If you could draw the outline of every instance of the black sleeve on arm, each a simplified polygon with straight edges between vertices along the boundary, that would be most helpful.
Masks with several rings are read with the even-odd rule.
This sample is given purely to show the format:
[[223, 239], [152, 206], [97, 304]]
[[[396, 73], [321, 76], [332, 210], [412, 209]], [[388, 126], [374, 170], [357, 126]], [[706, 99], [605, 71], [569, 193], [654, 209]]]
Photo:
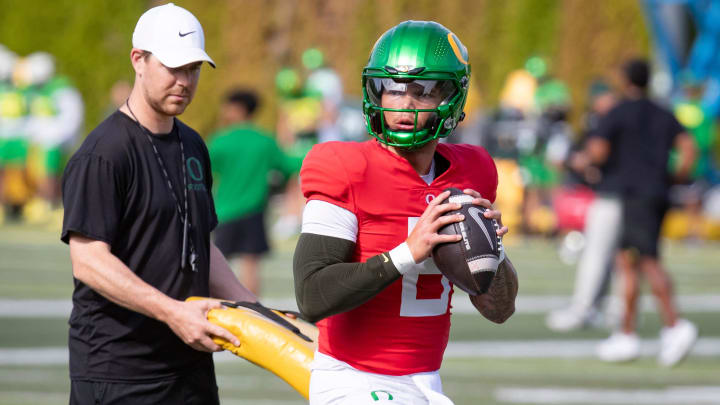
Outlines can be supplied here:
[[590, 137], [598, 137], [606, 140], [612, 142], [614, 137], [617, 130], [620, 111], [616, 108], [607, 113], [605, 116], [601, 117], [598, 123], [596, 130], [590, 133]]
[[386, 253], [369, 258], [366, 262], [350, 262], [355, 248], [354, 242], [340, 238], [306, 233], [302, 233], [299, 238], [294, 257], [293, 267], [296, 298], [299, 309], [304, 318], [311, 322], [315, 322], [329, 316], [355, 308], [370, 299], [398, 278], [400, 274]]
[[68, 244], [72, 233], [77, 233], [89, 238], [105, 242], [111, 246], [116, 236], [122, 213], [124, 197], [122, 191], [124, 187], [122, 177], [114, 167], [112, 163], [100, 156], [84, 154], [72, 158], [65, 169], [62, 180], [62, 193], [64, 212], [61, 240]]

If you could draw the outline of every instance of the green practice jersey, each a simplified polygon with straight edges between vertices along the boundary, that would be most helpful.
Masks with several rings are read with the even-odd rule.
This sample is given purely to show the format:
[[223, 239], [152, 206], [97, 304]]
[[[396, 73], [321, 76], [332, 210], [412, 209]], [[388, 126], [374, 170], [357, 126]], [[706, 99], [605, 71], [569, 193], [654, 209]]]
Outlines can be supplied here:
[[219, 222], [225, 222], [263, 211], [267, 202], [269, 189], [268, 178], [270, 172], [275, 169], [287, 177], [299, 171], [302, 159], [289, 157], [280, 149], [272, 136], [261, 129], [251, 124], [232, 125], [219, 131], [210, 138], [209, 149], [214, 179], [214, 194], [216, 210]]

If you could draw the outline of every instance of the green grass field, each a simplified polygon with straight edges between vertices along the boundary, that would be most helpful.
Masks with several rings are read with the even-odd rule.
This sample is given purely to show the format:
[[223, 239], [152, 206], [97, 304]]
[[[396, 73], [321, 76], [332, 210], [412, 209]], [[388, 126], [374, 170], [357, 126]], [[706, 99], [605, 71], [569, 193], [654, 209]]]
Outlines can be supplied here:
[[[544, 347], [561, 347], [594, 342], [607, 336], [608, 330], [588, 329], [566, 334], [553, 333], [544, 326], [544, 313], [528, 308], [518, 311], [505, 325], [494, 325], [479, 315], [463, 312], [454, 315], [450, 344], [441, 372], [446, 393], [458, 404], [720, 404], [720, 358], [717, 350], [693, 355], [678, 367], [667, 369], [657, 367], [654, 357], [648, 356], [629, 364], [603, 364], [589, 355], [569, 356], [542, 352]], [[46, 349], [62, 349], [66, 346], [67, 318], [59, 315], [17, 317], [4, 313], [0, 318], [0, 405], [56, 404], [67, 403], [69, 383], [66, 364], [42, 356]], [[15, 300], [49, 300], [68, 301], [72, 290], [72, 279], [67, 246], [60, 243], [57, 233], [38, 228], [5, 225], [0, 231], [0, 303]], [[556, 241], [536, 239], [515, 240], [507, 249], [519, 272], [521, 298], [538, 298], [570, 295], [572, 289], [575, 269], [558, 261]], [[302, 404], [302, 398], [277, 377], [241, 359], [225, 356], [216, 364], [222, 404]], [[676, 291], [683, 296], [701, 295], [717, 300], [720, 290], [720, 244], [665, 243], [665, 260], [676, 282]], [[263, 270], [263, 298], [270, 300], [292, 299], [291, 259], [294, 242], [276, 243], [274, 254], [266, 260]], [[684, 314], [699, 325], [706, 349], [720, 340], [720, 313], [709, 309], [692, 309]], [[660, 324], [657, 314], [652, 311], [642, 313], [639, 332], [644, 339], [656, 339]], [[27, 363], [11, 364], [10, 356], [23, 349], [38, 350], [38, 355]], [[494, 350], [493, 345], [538, 353], [529, 356], [484, 354]], [[455, 293], [454, 303], [468, 299], [461, 294]]]

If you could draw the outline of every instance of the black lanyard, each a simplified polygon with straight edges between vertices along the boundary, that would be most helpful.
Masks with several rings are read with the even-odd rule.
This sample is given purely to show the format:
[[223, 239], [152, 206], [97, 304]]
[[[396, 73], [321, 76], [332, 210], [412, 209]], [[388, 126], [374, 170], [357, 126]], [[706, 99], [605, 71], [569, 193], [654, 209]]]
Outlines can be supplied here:
[[177, 134], [181, 155], [181, 165], [183, 177], [183, 204], [182, 208], [175, 192], [165, 164], [155, 145], [149, 130], [141, 124], [131, 109], [128, 100], [126, 100], [126, 105], [130, 113], [141, 130], [145, 135], [152, 147], [154, 154], [159, 165], [166, 180], [169, 191], [175, 202], [175, 205], [179, 215], [180, 220], [183, 225], [183, 236], [181, 260], [181, 268], [184, 269], [188, 263], [188, 246], [190, 251], [189, 259], [190, 269], [195, 272], [197, 271], [197, 256], [192, 239], [189, 234], [191, 227], [189, 221], [187, 176], [186, 172], [185, 163], [186, 162], [183, 143], [179, 133], [179, 127], [177, 130]]

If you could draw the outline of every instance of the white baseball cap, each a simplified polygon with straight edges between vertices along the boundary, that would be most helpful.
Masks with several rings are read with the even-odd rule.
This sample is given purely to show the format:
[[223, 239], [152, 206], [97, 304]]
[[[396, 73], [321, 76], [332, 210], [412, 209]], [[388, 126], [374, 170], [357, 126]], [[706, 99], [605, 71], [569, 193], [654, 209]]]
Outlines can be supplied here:
[[193, 62], [206, 61], [214, 68], [216, 63], [207, 55], [204, 49], [204, 34], [201, 24], [193, 14], [181, 7], [175, 6], [172, 2], [164, 5], [151, 8], [140, 17], [135, 28], [132, 39], [132, 44], [134, 48], [140, 49], [151, 52], [164, 65], [171, 68], [179, 67]]

